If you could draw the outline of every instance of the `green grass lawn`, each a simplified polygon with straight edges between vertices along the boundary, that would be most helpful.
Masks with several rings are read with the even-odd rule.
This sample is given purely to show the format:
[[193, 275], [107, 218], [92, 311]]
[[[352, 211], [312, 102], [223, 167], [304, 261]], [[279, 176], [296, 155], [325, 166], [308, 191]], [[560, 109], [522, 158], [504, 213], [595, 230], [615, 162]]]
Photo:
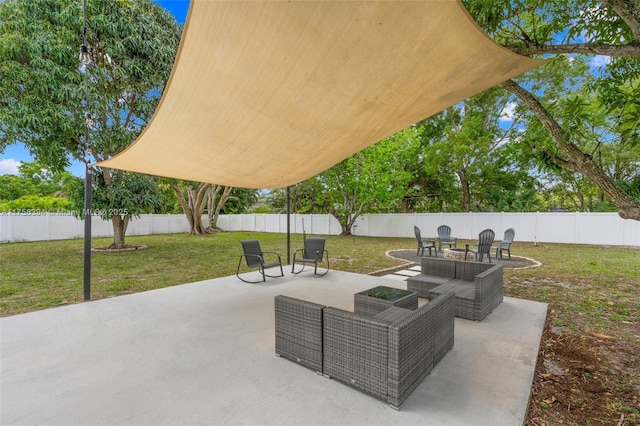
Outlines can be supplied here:
[[[146, 245], [148, 249], [125, 252], [93, 252], [92, 257], [92, 299], [98, 299], [231, 275], [235, 274], [241, 252], [240, 239], [259, 238], [263, 250], [280, 252], [286, 264], [286, 236], [282, 234], [237, 232], [222, 232], [203, 236], [176, 234], [127, 237], [127, 245]], [[57, 241], [0, 244], [0, 317], [83, 301], [83, 239]], [[332, 269], [365, 273], [393, 266], [398, 263], [384, 256], [384, 251], [389, 248], [412, 247], [411, 239], [372, 238], [344, 238], [329, 236], [327, 243]], [[97, 238], [92, 241], [92, 247], [107, 247], [111, 242], [111, 238]], [[301, 247], [302, 236], [293, 235], [291, 239], [291, 250]]]
[[555, 313], [555, 325], [568, 328], [574, 332], [580, 329], [607, 334], [621, 334], [624, 338], [640, 343], [638, 328], [640, 321], [640, 251], [637, 247], [633, 248], [568, 244], [542, 244], [534, 248], [532, 244], [515, 245], [515, 253], [535, 259], [542, 263], [542, 267], [523, 270], [505, 270], [506, 294], [516, 297], [547, 302]]

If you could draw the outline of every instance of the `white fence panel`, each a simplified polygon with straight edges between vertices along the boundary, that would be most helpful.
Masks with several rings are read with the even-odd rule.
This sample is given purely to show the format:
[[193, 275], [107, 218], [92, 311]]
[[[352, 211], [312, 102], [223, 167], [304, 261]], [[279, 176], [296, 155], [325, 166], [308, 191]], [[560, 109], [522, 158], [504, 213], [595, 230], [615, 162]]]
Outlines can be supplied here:
[[378, 236], [389, 235], [391, 231], [390, 226], [388, 219], [388, 215], [374, 214], [376, 215], [367, 215], [368, 219], [368, 233], [365, 235], [372, 236]]
[[515, 241], [539, 241], [537, 230], [538, 217], [538, 213], [501, 213], [502, 217], [502, 228], [499, 233], [496, 229], [496, 239], [503, 239], [505, 231], [510, 228], [513, 228], [515, 232]]
[[[535, 241], [542, 242], [640, 246], [640, 221], [622, 219], [615, 213], [444, 213], [404, 214], [377, 214], [363, 215], [356, 220], [353, 230], [354, 235], [369, 236], [414, 238], [413, 227], [418, 225], [424, 239], [437, 237], [437, 227], [445, 223], [452, 228], [452, 235], [458, 238], [475, 240], [483, 229], [490, 228], [496, 232], [496, 239], [502, 239], [506, 229], [514, 228], [517, 241]], [[72, 216], [55, 214], [17, 215], [0, 215], [0, 242], [35, 241], [80, 238], [84, 235], [84, 222]], [[287, 233], [287, 214], [243, 214], [220, 216], [217, 223], [220, 228], [230, 231], [246, 231]], [[189, 232], [189, 224], [184, 215], [143, 215], [138, 219], [131, 220], [126, 234], [133, 235], [184, 233]], [[321, 214], [305, 215], [291, 214], [291, 234], [302, 234], [303, 230], [309, 235], [340, 235], [342, 228], [334, 216]], [[112, 223], [93, 216], [92, 221], [92, 237], [113, 237]], [[203, 223], [208, 223], [203, 215]]]
[[230, 229], [229, 224], [229, 220], [230, 222], [229, 216], [223, 215], [225, 216], [220, 215], [222, 216], [219, 216], [217, 222], [217, 226], [221, 228], [222, 229]]
[[309, 231], [311, 234], [324, 235], [339, 235], [342, 231], [340, 224], [337, 219], [331, 215], [325, 214], [312, 214], [307, 216], [311, 217], [310, 218], [311, 226]]
[[365, 215], [357, 218], [354, 224], [356, 226], [352, 230], [352, 235], [367, 236], [371, 236], [371, 229], [370, 225], [371, 219], [376, 215]]
[[223, 228], [221, 225], [221, 228], [226, 230], [233, 231], [239, 231], [243, 230], [243, 215], [229, 215], [228, 218], [229, 219], [228, 228]]
[[14, 241], [33, 241], [35, 239], [49, 240], [49, 233], [48, 216], [12, 216], [13, 222], [11, 227], [13, 234]]
[[[435, 234], [437, 237], [437, 227], [443, 224], [449, 225], [452, 229], [451, 236], [453, 237], [471, 239], [472, 235], [476, 235], [476, 239], [479, 231], [475, 232], [474, 230], [475, 216], [468, 213], [448, 213], [446, 214], [442, 214], [442, 221], [436, 227]], [[475, 225], [477, 227], [481, 230], [486, 228], [479, 225]], [[478, 219], [479, 223], [482, 219]]]
[[[635, 246], [640, 245], [640, 222], [633, 220], [629, 219], [625, 219], [622, 226], [623, 230], [622, 245]], [[618, 242], [614, 244], [619, 244]]]
[[[591, 244], [609, 244], [613, 241], [612, 237], [617, 237], [617, 232], [619, 228], [614, 221], [608, 220], [613, 218], [597, 213], [590, 217], [578, 217], [576, 218], [574, 230], [576, 237], [578, 243]], [[577, 212], [575, 216], [580, 216]], [[580, 232], [583, 230], [587, 232]]]
[[410, 237], [414, 236], [413, 227], [406, 224], [413, 222], [415, 218], [414, 214], [387, 214], [387, 220], [388, 236], [393, 237]]
[[555, 243], [568, 242], [577, 242], [575, 230], [577, 225], [575, 220], [576, 216], [570, 213], [569, 214], [560, 212], [558, 213], [547, 213], [544, 215], [539, 215], [538, 231], [538, 237], [539, 241]]
[[141, 217], [136, 220], [132, 220], [128, 223], [126, 235], [149, 235], [153, 234], [153, 227], [152, 220], [150, 220], [149, 215], [141, 215]]
[[266, 217], [264, 214], [257, 214], [253, 215], [255, 220], [254, 222], [255, 224], [254, 229], [258, 232], [267, 232]]
[[269, 214], [262, 214], [262, 218], [264, 226], [264, 232], [269, 232], [273, 233], [275, 232], [279, 232], [279, 222], [278, 218], [273, 215]]

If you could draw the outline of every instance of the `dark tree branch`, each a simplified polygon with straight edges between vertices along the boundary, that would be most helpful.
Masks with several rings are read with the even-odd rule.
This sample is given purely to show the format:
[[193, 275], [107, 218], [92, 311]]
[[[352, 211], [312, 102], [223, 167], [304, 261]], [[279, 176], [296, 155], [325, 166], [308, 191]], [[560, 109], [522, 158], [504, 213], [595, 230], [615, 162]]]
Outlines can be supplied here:
[[574, 165], [576, 170], [568, 169], [572, 171], [578, 171], [589, 179], [612, 200], [618, 209], [618, 213], [622, 218], [640, 220], [640, 203], [617, 186], [615, 182], [599, 167], [594, 163], [592, 157], [584, 153], [576, 146], [568, 140], [562, 128], [535, 96], [512, 80], [507, 80], [501, 84], [504, 89], [514, 94], [525, 103], [542, 123], [552, 137], [555, 142]]
[[637, 44], [640, 44], [640, 2], [637, 0], [605, 0], [604, 3], [614, 10], [617, 15], [628, 25], [634, 35], [634, 39]]
[[636, 41], [623, 45], [611, 45], [597, 42], [591, 43], [564, 44], [560, 45], [539, 45], [517, 46], [506, 46], [511, 50], [521, 55], [548, 54], [590, 54], [610, 56], [623, 56], [640, 57], [640, 42]]

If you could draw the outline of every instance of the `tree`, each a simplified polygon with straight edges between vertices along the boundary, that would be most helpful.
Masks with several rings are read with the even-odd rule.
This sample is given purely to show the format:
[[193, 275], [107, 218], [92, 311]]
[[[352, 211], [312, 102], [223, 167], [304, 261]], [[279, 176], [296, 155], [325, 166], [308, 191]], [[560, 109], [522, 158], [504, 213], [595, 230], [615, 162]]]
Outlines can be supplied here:
[[412, 126], [357, 153], [318, 175], [317, 179], [324, 188], [321, 201], [332, 215], [340, 222], [342, 229], [341, 236], [352, 235], [352, 228], [357, 218], [364, 212], [387, 211], [394, 208], [398, 201], [405, 196], [411, 176], [404, 165], [417, 159], [420, 146], [416, 128]]
[[[323, 204], [325, 197], [321, 197], [324, 190], [322, 185], [317, 177], [313, 177], [304, 181], [289, 187], [289, 195], [290, 213], [297, 213], [302, 214], [313, 213], [323, 211], [328, 211], [328, 207]], [[279, 188], [271, 191], [270, 196], [268, 199], [268, 204], [273, 211], [277, 213], [285, 213], [287, 209], [287, 193], [286, 188]]]
[[0, 175], [0, 211], [25, 211], [35, 215], [46, 211], [50, 212], [67, 211], [73, 209], [73, 205], [67, 198], [68, 194], [74, 183], [81, 180], [65, 171], [53, 173], [37, 162], [21, 162], [18, 168], [21, 176], [9, 175]]
[[38, 162], [21, 162], [18, 168], [21, 177], [33, 184], [37, 191], [33, 193], [44, 196], [63, 196], [67, 193], [72, 182], [79, 179], [67, 171], [61, 171], [53, 172], [48, 169], [42, 164]]
[[472, 187], [480, 181], [483, 169], [493, 164], [496, 160], [495, 154], [503, 139], [498, 120], [502, 106], [506, 104], [505, 93], [498, 88], [493, 88], [466, 100], [459, 105], [449, 108], [445, 114], [450, 121], [445, 140], [428, 145], [425, 156], [431, 162], [436, 162], [456, 175], [461, 191], [461, 210], [465, 212], [470, 211], [472, 203]]
[[[175, 192], [190, 225], [190, 234], [197, 235], [203, 235], [214, 232], [219, 214], [227, 201], [231, 198], [231, 193], [234, 187], [202, 183], [197, 184], [193, 182], [176, 181], [172, 185]], [[209, 223], [206, 227], [201, 220], [206, 207], [207, 210]]]
[[23, 196], [34, 194], [37, 190], [36, 185], [31, 181], [19, 176], [11, 175], [0, 175], [0, 200], [15, 200]]
[[399, 202], [398, 212], [435, 212], [446, 211], [458, 206], [460, 199], [455, 176], [447, 165], [435, 160], [436, 155], [433, 146], [438, 145], [444, 146], [452, 125], [452, 121], [449, 116], [450, 110], [448, 109], [432, 116], [414, 125], [419, 143], [418, 151], [412, 160], [404, 162], [405, 169], [411, 177], [407, 185], [407, 191]]
[[[131, 219], [145, 213], [155, 213], [164, 204], [164, 198], [156, 183], [158, 179], [135, 173], [129, 173], [118, 170], [111, 170], [109, 174], [110, 184], [106, 186], [104, 173], [93, 173], [93, 193], [92, 214], [97, 214], [104, 220], [111, 220], [114, 231], [114, 240], [109, 249], [123, 248], [127, 247], [125, 237], [127, 228]], [[84, 181], [77, 179], [71, 187], [69, 198], [74, 204], [76, 216], [83, 217], [88, 212], [84, 212]]]
[[[246, 188], [236, 188], [232, 188], [227, 200], [222, 204], [219, 210], [219, 214], [235, 214], [244, 213], [250, 211], [254, 205], [258, 202], [260, 191], [256, 189]], [[222, 199], [221, 195], [217, 195], [216, 199]]]
[[[27, 146], [36, 159], [53, 172], [62, 170], [72, 157], [88, 164], [109, 158], [129, 146], [152, 117], [171, 69], [181, 34], [181, 28], [170, 14], [150, 0], [86, 0], [86, 43], [91, 62], [85, 65], [78, 64], [78, 53], [83, 25], [82, 2], [67, 0], [7, 0], [0, 3], [0, 87], [0, 150], [13, 143], [22, 142]], [[156, 182], [146, 175], [129, 176], [125, 173], [104, 168], [95, 170], [100, 176], [94, 180], [105, 197], [98, 196], [94, 202], [105, 201], [105, 205], [96, 207], [109, 214], [114, 228], [114, 246], [124, 246], [126, 226], [129, 219], [153, 207], [152, 196], [139, 193], [135, 189], [151, 190]], [[115, 201], [112, 197], [126, 194], [143, 203], [139, 205], [127, 200]], [[129, 190], [122, 189], [130, 184]]]
[[209, 228], [214, 230], [219, 229], [217, 226], [217, 221], [220, 214], [226, 203], [233, 198], [232, 195], [233, 187], [229, 186], [214, 185], [211, 189], [210, 192], [207, 205], [207, 209], [209, 224]]
[[64, 198], [50, 196], [26, 195], [17, 199], [4, 202], [0, 202], [0, 212], [11, 212], [20, 213], [28, 215], [39, 215], [45, 212], [53, 212], [70, 211], [73, 207], [71, 202]]
[[[593, 83], [585, 88], [598, 94], [606, 112], [619, 119], [611, 127], [611, 131], [617, 134], [619, 144], [632, 143], [640, 125], [640, 10], [638, 0], [606, 0], [602, 2], [591, 0], [585, 1], [578, 7], [573, 3], [560, 0], [536, 1], [528, 3], [518, 1], [500, 2], [477, 0], [465, 0], [465, 5], [476, 20], [495, 40], [516, 52], [525, 55], [552, 55], [567, 54], [590, 55], [606, 55], [611, 57], [610, 63], [605, 65]], [[512, 93], [535, 114], [548, 132], [559, 149], [557, 153], [540, 153], [557, 166], [586, 176], [615, 204], [621, 217], [640, 220], [640, 200], [625, 192], [624, 185], [620, 185], [595, 162], [592, 154], [580, 149], [580, 135], [569, 131], [561, 120], [550, 112], [549, 108], [553, 103], [541, 101], [536, 93], [528, 89], [536, 83], [525, 76], [520, 84], [513, 80], [505, 81], [501, 86]]]
[[522, 166], [522, 158], [513, 154], [514, 136], [513, 127], [503, 129], [500, 123], [501, 113], [506, 108], [508, 94], [499, 87], [495, 87], [449, 108], [441, 113], [419, 123], [418, 127], [423, 144], [420, 160], [421, 168], [416, 172], [416, 176], [420, 176], [422, 182], [429, 182], [432, 198], [440, 200], [430, 211], [490, 211], [498, 209], [508, 212], [519, 207], [533, 208], [535, 202], [534, 179]]

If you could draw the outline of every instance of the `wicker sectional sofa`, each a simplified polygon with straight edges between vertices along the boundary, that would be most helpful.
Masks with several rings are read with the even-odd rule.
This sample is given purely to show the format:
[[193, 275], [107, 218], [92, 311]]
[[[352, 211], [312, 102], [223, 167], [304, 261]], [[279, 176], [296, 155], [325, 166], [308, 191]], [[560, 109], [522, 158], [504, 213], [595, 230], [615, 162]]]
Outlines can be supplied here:
[[453, 291], [455, 294], [456, 316], [467, 319], [481, 321], [503, 301], [503, 266], [499, 264], [488, 264], [477, 262], [458, 261], [445, 259], [422, 257], [421, 262], [421, 274], [411, 277], [407, 279], [407, 289], [418, 293], [419, 297], [434, 299], [446, 292]]
[[455, 309], [453, 292], [448, 292], [415, 310], [398, 307], [392, 307], [373, 316], [360, 312], [350, 312], [281, 295], [275, 297], [275, 322], [276, 354], [311, 368], [326, 377], [335, 379], [387, 401], [396, 410], [454, 345], [454, 323]]

